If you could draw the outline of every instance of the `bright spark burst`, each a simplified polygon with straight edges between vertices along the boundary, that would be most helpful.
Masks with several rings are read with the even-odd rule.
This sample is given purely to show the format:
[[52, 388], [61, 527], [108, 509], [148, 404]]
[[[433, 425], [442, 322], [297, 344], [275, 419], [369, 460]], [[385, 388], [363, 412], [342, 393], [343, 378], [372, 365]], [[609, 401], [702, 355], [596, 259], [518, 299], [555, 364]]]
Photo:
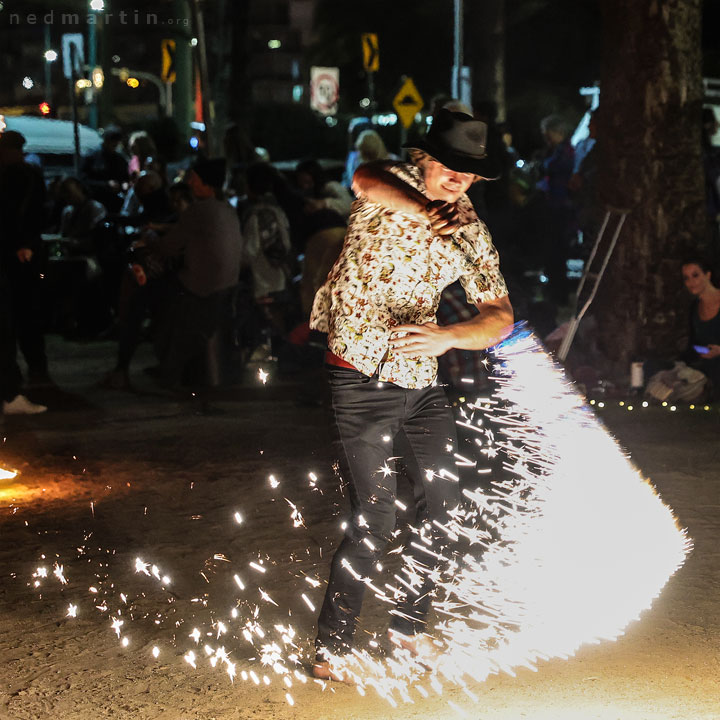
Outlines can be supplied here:
[[466, 492], [478, 515], [484, 514], [501, 542], [487, 543], [487, 529], [460, 521], [453, 530], [471, 544], [488, 545], [481, 557], [466, 552], [451, 580], [442, 584], [436, 611], [445, 618], [438, 627], [447, 649], [442, 666], [445, 677], [458, 678], [467, 673], [480, 681], [495, 672], [522, 666], [534, 668], [539, 659], [571, 656], [582, 643], [617, 638], [628, 624], [651, 604], [671, 575], [681, 566], [691, 545], [684, 532], [677, 528], [672, 514], [568, 384], [560, 370], [529, 333], [520, 330], [496, 352], [500, 364], [495, 395], [500, 404], [484, 408], [489, 419], [499, 427], [500, 443], [508, 458], [505, 469], [512, 479], [493, 482], [491, 491]]
[[56, 563], [54, 567], [53, 573], [58, 580], [64, 585], [68, 582], [64, 575], [64, 570], [63, 566]]
[[269, 377], [269, 373], [265, 372], [261, 367], [258, 371], [258, 377], [262, 384], [266, 384]]
[[[464, 491], [466, 502], [448, 526], [434, 525], [446, 535], [454, 554], [445, 558], [432, 544], [430, 524], [415, 531], [390, 553], [405, 561], [401, 573], [391, 569], [384, 584], [359, 575], [346, 560], [342, 566], [384, 602], [393, 604], [402, 593], [415, 592], [422, 584], [422, 566], [405, 552], [408, 547], [422, 550], [430, 563], [446, 568], [431, 570], [437, 581], [435, 645], [442, 652], [429, 678], [422, 663], [401, 649], [381, 660], [377, 655], [378, 642], [370, 641], [370, 652], [357, 650], [342, 666], [358, 684], [360, 695], [370, 686], [392, 705], [442, 693], [446, 684], [455, 683], [473, 703], [478, 699], [466, 683], [503, 671], [512, 674], [520, 666], [535, 669], [539, 660], [572, 655], [582, 643], [617, 638], [628, 624], [649, 606], [690, 549], [690, 541], [676, 525], [671, 513], [587, 408], [559, 369], [528, 332], [519, 331], [495, 351], [499, 365], [493, 393], [464, 405], [458, 424], [474, 433], [473, 452], [485, 460], [503, 453], [505, 476], [495, 477], [482, 489]], [[260, 687], [270, 685], [272, 677], [281, 678], [285, 691], [308, 680], [303, 670], [306, 640], [291, 627], [264, 622], [263, 613], [279, 607], [267, 591], [232, 575], [239, 590], [256, 589], [263, 602], [238, 601], [226, 623], [217, 618], [188, 634], [198, 647], [202, 638], [246, 641], [254, 659], [273, 671], [261, 676], [252, 669], [237, 668], [226, 649], [203, 645], [204, 652], [187, 651], [182, 659], [196, 669], [200, 659], [226, 672], [231, 682], [238, 675]], [[111, 626], [124, 648], [130, 643], [122, 628], [133, 620], [131, 611], [109, 610]], [[448, 446], [449, 462], [482, 475], [492, 472], [486, 467]], [[158, 567], [137, 557], [134, 572], [169, 583]], [[262, 574], [277, 564], [257, 554], [248, 566]], [[443, 468], [437, 476], [427, 470], [429, 481], [460, 481], [457, 475]], [[294, 526], [306, 528], [297, 504], [286, 498]], [[308, 594], [300, 592], [300, 599], [313, 615], [317, 609]], [[65, 585], [63, 566], [55, 563], [53, 575]], [[40, 566], [33, 575], [36, 586], [49, 572]], [[301, 571], [305, 581], [316, 589], [322, 583]], [[309, 491], [316, 491], [317, 475], [309, 472]], [[89, 589], [96, 596], [107, 587], [99, 583]], [[272, 490], [281, 485], [272, 474], [267, 479]], [[70, 604], [66, 616], [75, 618], [78, 606]], [[456, 714], [465, 712], [455, 702], [447, 701]], [[191, 599], [207, 607], [209, 596]], [[360, 528], [369, 526], [362, 516], [356, 519]], [[97, 608], [109, 611], [107, 599]], [[235, 522], [242, 524], [240, 513], [234, 513]], [[156, 659], [160, 651], [156, 645], [151, 652]], [[289, 691], [285, 701], [295, 704]]]
[[14, 478], [17, 476], [17, 472], [3, 469], [4, 468], [0, 468], [0, 480], [9, 480]]

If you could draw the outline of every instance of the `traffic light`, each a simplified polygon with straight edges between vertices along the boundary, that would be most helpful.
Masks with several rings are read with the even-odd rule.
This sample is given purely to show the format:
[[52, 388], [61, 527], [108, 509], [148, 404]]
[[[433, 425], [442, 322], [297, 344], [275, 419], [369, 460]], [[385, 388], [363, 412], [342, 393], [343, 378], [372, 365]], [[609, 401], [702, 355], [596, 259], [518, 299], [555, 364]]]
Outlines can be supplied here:
[[50, 117], [52, 110], [50, 104], [46, 101], [42, 101], [38, 106], [40, 112], [43, 117]]

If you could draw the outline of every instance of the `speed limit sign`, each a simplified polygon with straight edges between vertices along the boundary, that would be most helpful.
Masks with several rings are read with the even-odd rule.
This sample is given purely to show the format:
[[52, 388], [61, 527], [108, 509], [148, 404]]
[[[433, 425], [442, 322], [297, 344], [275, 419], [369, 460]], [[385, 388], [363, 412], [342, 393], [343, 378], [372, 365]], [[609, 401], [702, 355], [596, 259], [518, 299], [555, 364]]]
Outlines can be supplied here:
[[311, 95], [310, 102], [311, 108], [324, 115], [333, 115], [337, 113], [337, 107], [339, 95], [339, 68], [335, 67], [323, 67], [313, 66], [311, 69]]

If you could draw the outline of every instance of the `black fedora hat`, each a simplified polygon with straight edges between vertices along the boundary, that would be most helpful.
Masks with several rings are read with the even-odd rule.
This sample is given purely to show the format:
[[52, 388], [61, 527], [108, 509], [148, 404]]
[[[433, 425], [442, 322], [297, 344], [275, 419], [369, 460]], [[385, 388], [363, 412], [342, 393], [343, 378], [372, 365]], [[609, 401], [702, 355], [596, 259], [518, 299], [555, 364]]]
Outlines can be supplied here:
[[496, 179], [500, 174], [500, 169], [495, 159], [489, 157], [486, 151], [487, 125], [465, 113], [451, 111], [443, 107], [435, 115], [431, 126], [426, 136], [420, 140], [413, 143], [407, 143], [402, 147], [424, 151], [445, 166], [457, 172], [472, 173], [486, 179]]

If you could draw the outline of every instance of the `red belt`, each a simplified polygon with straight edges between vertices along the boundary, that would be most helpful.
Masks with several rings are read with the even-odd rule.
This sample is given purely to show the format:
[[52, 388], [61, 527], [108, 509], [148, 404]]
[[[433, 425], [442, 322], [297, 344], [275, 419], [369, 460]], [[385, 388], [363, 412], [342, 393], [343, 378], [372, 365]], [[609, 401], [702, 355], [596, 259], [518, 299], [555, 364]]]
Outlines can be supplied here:
[[331, 365], [344, 368], [355, 370], [357, 371], [357, 368], [350, 363], [341, 358], [330, 351], [328, 349], [325, 354], [325, 363]]

